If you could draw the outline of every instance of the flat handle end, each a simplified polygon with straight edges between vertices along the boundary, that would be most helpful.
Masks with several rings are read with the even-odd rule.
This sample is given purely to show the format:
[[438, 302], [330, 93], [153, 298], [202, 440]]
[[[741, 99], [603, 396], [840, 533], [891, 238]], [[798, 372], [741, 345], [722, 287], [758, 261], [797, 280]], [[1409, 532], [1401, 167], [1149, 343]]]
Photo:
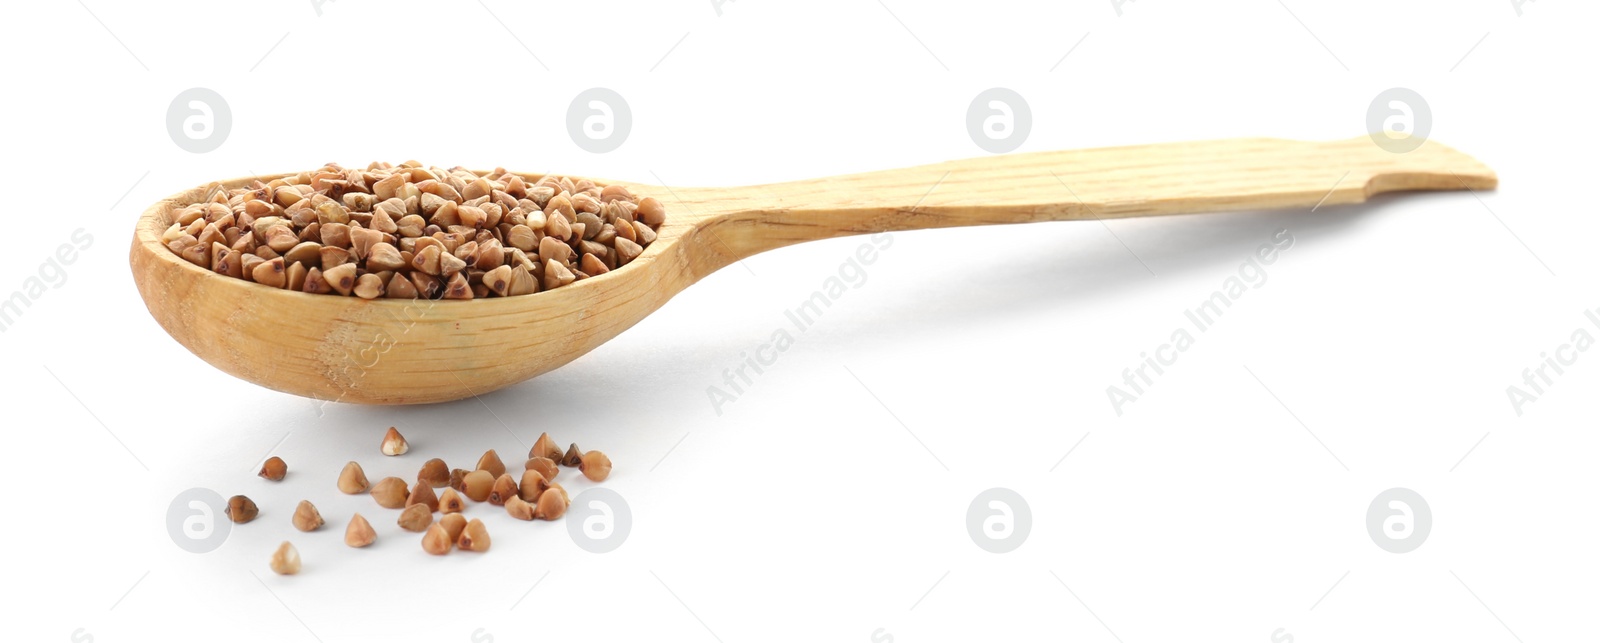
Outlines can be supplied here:
[[1386, 139], [1383, 145], [1378, 142], [1384, 134], [1346, 140], [1342, 144], [1364, 148], [1372, 166], [1365, 187], [1366, 195], [1398, 191], [1437, 190], [1459, 190], [1480, 191], [1495, 190], [1498, 186], [1498, 176], [1490, 167], [1472, 156], [1429, 138], [1415, 145], [1407, 139]]

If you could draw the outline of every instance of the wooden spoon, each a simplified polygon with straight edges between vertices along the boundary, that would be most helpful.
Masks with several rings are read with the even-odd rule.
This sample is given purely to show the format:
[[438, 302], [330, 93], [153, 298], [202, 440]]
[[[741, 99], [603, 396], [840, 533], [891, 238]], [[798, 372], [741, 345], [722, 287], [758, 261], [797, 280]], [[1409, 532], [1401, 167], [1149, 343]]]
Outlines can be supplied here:
[[[697, 280], [737, 260], [798, 242], [882, 231], [1255, 209], [1300, 208], [1361, 202], [1375, 193], [1409, 190], [1488, 190], [1498, 183], [1493, 171], [1469, 156], [1431, 141], [1408, 153], [1389, 153], [1365, 137], [1331, 142], [1243, 139], [995, 156], [889, 171], [739, 188], [669, 188], [621, 182], [636, 194], [657, 197], [667, 205], [668, 217], [656, 240], [635, 261], [614, 271], [543, 293], [467, 301], [373, 300], [281, 290], [207, 271], [181, 259], [159, 241], [180, 208], [201, 199], [212, 186], [201, 186], [166, 198], [144, 211], [134, 234], [130, 266], [149, 312], [179, 343], [221, 370], [269, 388], [308, 397], [371, 404], [413, 404], [455, 400], [499, 389], [560, 367], [623, 332]], [[231, 188], [277, 176], [237, 179], [220, 183]]]

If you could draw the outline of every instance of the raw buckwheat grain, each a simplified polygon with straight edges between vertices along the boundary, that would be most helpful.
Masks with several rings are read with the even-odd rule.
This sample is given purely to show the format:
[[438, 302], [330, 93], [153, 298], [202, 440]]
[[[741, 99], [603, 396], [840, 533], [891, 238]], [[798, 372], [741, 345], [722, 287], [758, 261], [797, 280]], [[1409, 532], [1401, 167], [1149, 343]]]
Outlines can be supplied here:
[[636, 259], [654, 239], [667, 214], [655, 197], [638, 198], [622, 185], [600, 186], [589, 180], [547, 175], [532, 182], [500, 168], [482, 175], [459, 167], [447, 169], [408, 161], [398, 165], [374, 163], [361, 170], [329, 164], [315, 170], [226, 190], [212, 190], [209, 200], [181, 207], [161, 239], [179, 257], [215, 273], [272, 287], [366, 299], [387, 298], [467, 299], [524, 295], [560, 287], [614, 270]]

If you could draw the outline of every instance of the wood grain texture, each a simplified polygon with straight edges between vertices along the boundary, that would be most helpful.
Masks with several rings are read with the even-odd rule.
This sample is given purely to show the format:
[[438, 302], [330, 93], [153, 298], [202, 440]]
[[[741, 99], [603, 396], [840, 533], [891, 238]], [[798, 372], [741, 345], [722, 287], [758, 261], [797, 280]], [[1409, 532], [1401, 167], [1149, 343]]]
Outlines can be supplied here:
[[[222, 371], [273, 389], [312, 398], [371, 404], [417, 404], [461, 399], [508, 386], [562, 366], [632, 326], [695, 281], [739, 259], [793, 243], [856, 234], [941, 227], [1354, 204], [1382, 191], [1494, 189], [1496, 174], [1471, 157], [1430, 140], [1409, 153], [1391, 153], [1362, 138], [1328, 142], [1244, 139], [996, 156], [888, 171], [739, 188], [686, 188], [615, 182], [667, 203], [668, 217], [656, 241], [634, 262], [600, 276], [534, 295], [465, 301], [375, 300], [291, 292], [214, 274], [180, 259], [159, 242], [178, 209], [203, 197], [211, 186], [202, 186], [168, 197], [145, 210], [137, 225], [129, 258], [135, 279], [150, 314], [181, 344]], [[220, 183], [229, 188], [247, 185], [253, 177]]]

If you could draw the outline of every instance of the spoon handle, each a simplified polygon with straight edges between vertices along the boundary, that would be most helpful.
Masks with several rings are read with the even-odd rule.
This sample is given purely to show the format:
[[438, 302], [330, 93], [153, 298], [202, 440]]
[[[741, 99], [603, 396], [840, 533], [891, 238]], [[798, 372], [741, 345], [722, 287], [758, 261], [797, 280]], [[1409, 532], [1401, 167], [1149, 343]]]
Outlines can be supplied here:
[[1390, 152], [1367, 136], [1337, 141], [1311, 142], [1275, 139], [1238, 139], [992, 156], [910, 168], [744, 188], [703, 191], [702, 225], [714, 231], [718, 249], [730, 260], [803, 241], [876, 232], [975, 225], [1113, 218], [1201, 212], [1308, 208], [1361, 202], [1374, 193], [1413, 190], [1492, 190], [1498, 181], [1493, 171], [1472, 157], [1430, 140], [1407, 152]]

